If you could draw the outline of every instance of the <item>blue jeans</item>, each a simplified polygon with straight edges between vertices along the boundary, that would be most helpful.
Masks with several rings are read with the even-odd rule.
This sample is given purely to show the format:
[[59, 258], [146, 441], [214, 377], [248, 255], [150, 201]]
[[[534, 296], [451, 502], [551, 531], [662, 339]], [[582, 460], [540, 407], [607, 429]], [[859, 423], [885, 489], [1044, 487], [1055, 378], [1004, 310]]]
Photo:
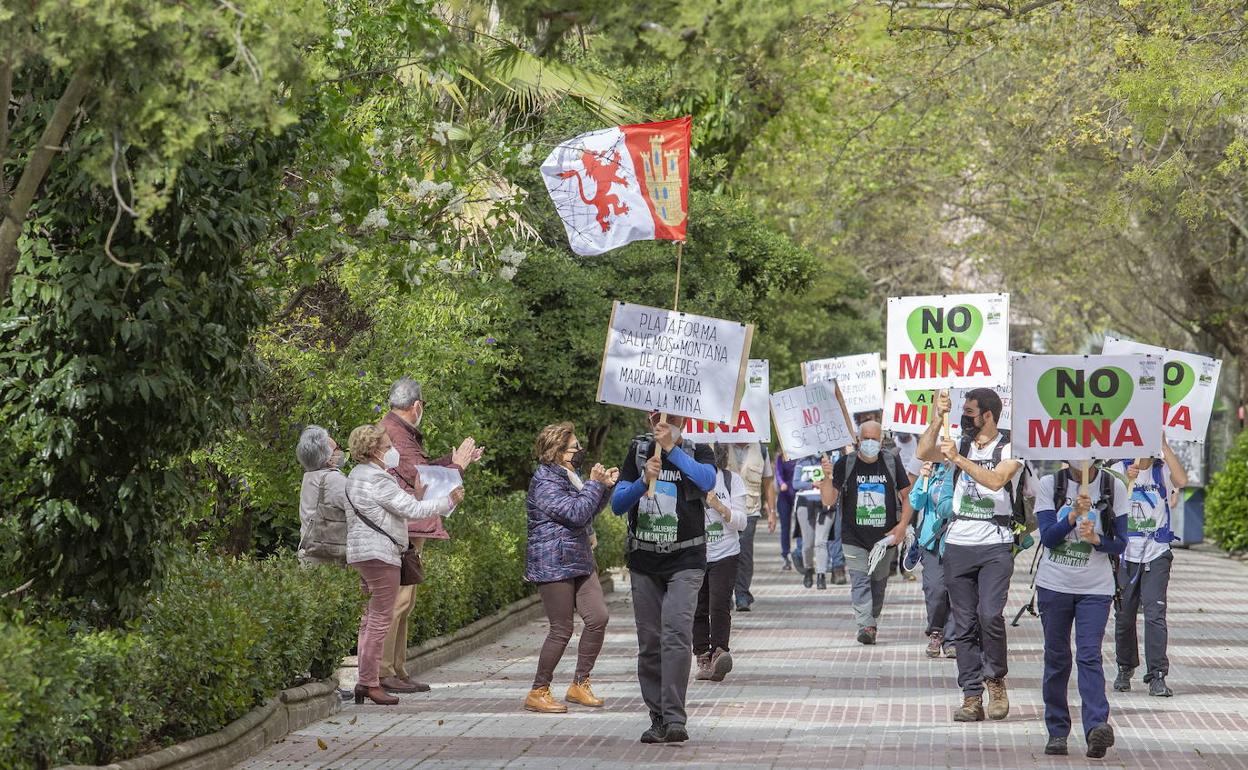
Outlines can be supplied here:
[[780, 531], [781, 557], [788, 557], [790, 553], [793, 528], [792, 521], [793, 500], [782, 495], [778, 499], [777, 503]]
[[1066, 737], [1070, 734], [1071, 721], [1067, 695], [1069, 680], [1072, 668], [1071, 637], [1072, 624], [1075, 632], [1076, 662], [1078, 666], [1078, 688], [1082, 704], [1082, 724], [1085, 737], [1092, 728], [1108, 722], [1109, 712], [1101, 650], [1112, 600], [1109, 595], [1078, 595], [1059, 592], [1037, 587], [1037, 602], [1044, 633], [1044, 670], [1042, 684], [1046, 726], [1051, 737]]
[[834, 511], [829, 514], [833, 519], [832, 538], [828, 540], [827, 545], [829, 560], [829, 569], [845, 568], [846, 564], [842, 540], [842, 520], [839, 502]]

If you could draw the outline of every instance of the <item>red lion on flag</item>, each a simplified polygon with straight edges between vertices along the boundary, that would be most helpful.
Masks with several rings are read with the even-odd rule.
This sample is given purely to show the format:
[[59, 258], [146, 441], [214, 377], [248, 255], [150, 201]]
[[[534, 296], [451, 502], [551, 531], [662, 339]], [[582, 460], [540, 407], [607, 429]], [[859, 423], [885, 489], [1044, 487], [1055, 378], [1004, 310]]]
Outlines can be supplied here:
[[575, 177], [578, 183], [580, 197], [585, 204], [594, 206], [597, 212], [596, 219], [604, 233], [610, 228], [608, 218], [611, 213], [618, 215], [626, 214], [630, 209], [614, 194], [610, 193], [610, 187], [613, 182], [628, 187], [628, 181], [620, 175], [621, 156], [618, 151], [614, 153], [613, 159], [605, 162], [599, 162], [601, 155], [588, 151], [584, 151], [581, 159], [585, 174], [595, 182], [595, 195], [591, 198], [586, 196], [584, 182], [580, 171], [573, 169], [559, 173], [558, 176], [563, 179]]

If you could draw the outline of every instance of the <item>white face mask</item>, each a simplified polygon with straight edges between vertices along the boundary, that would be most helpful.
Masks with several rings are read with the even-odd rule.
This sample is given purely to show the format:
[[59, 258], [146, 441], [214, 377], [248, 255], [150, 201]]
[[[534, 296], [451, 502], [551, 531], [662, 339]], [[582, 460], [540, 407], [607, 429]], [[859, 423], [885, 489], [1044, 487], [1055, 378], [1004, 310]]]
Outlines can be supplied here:
[[392, 446], [382, 455], [382, 461], [386, 468], [395, 468], [399, 465], [400, 459], [399, 451]]
[[881, 441], [874, 439], [861, 439], [859, 446], [859, 453], [864, 458], [874, 458], [878, 456], [881, 448]]

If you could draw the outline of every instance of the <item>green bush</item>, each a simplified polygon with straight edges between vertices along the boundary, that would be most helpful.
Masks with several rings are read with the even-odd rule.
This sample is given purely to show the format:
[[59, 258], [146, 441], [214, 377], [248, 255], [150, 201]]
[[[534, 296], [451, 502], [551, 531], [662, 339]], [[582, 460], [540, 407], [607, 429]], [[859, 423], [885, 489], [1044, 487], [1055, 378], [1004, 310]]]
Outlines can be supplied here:
[[1248, 431], [1243, 431], [1239, 435], [1223, 470], [1213, 475], [1206, 503], [1207, 518], [1206, 523], [1206, 534], [1228, 552], [1248, 549]]
[[41, 768], [66, 762], [105, 763], [218, 730], [286, 687], [310, 675], [321, 677], [331, 673], [355, 641], [362, 598], [355, 571], [330, 567], [302, 568], [291, 556], [261, 561], [190, 555], [173, 561], [165, 586], [150, 598], [137, 620], [124, 630], [80, 630], [74, 633], [58, 622], [32, 622], [13, 612], [0, 625], [0, 768]]

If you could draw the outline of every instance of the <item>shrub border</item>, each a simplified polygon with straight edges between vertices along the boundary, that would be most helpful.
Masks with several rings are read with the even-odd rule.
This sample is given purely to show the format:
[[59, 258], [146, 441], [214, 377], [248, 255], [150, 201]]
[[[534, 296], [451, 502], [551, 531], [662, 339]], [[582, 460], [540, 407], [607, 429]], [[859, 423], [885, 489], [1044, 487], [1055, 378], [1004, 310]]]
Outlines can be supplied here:
[[[103, 766], [65, 765], [55, 770], [225, 770], [257, 754], [269, 745], [293, 732], [337, 713], [343, 706], [338, 687], [343, 678], [341, 669], [337, 679], [320, 680], [285, 690], [217, 732], [144, 755]], [[541, 615], [540, 596], [532, 594], [505, 607], [494, 614], [478, 620], [453, 633], [429, 640], [407, 650], [411, 674], [426, 671], [495, 641], [508, 632]], [[610, 574], [600, 575], [604, 594], [614, 592], [614, 580]], [[355, 666], [347, 665], [342, 669], [353, 670]]]

